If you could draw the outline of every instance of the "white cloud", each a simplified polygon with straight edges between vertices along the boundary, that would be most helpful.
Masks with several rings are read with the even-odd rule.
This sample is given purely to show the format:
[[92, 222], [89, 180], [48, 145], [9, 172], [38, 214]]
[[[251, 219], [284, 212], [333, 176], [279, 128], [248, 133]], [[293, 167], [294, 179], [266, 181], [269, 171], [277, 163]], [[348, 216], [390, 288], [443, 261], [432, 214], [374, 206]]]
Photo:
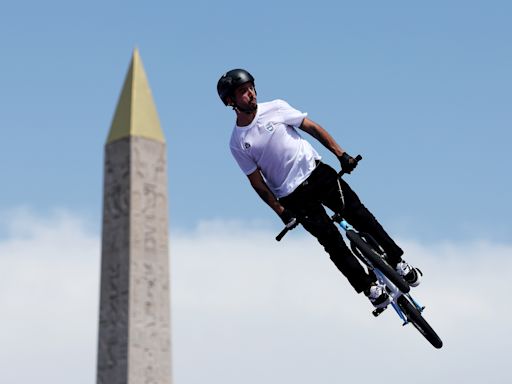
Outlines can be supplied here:
[[[409, 260], [421, 267], [425, 274], [425, 282], [415, 290], [416, 295], [427, 307], [425, 315], [446, 343], [442, 350], [435, 350], [411, 326], [403, 327], [391, 308], [378, 318], [371, 316], [371, 306], [364, 297], [356, 295], [314, 240], [298, 231], [279, 243], [273, 240], [275, 234], [262, 226], [218, 221], [201, 224], [195, 232], [171, 234], [171, 259], [174, 380], [176, 384], [215, 383], [329, 383], [333, 382], [392, 383], [400, 377], [415, 383], [448, 382], [462, 379], [467, 383], [502, 383], [508, 380], [506, 361], [512, 342], [507, 275], [512, 266], [510, 257], [512, 246], [474, 241], [467, 244], [420, 245], [412, 241], [401, 241]], [[72, 215], [60, 213], [46, 220], [26, 213], [14, 215], [8, 236], [0, 241], [0, 325], [0, 372], [5, 383], [50, 382], [54, 384], [95, 382], [99, 270], [99, 236], [87, 231], [83, 222]]]
[[9, 214], [9, 237], [0, 241], [0, 372], [4, 383], [94, 383], [96, 328], [99, 293], [99, 246], [98, 237], [87, 232], [80, 220], [66, 213], [58, 212], [48, 219], [37, 217], [26, 211], [19, 211]]

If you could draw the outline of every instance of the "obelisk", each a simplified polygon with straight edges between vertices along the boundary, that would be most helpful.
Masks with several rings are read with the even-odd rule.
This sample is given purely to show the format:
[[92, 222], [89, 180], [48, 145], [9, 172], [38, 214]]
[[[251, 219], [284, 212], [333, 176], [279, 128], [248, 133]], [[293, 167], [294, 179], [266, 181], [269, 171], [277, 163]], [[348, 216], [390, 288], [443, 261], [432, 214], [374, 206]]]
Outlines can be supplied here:
[[166, 144], [139, 52], [135, 49], [113, 119], [105, 148], [101, 275], [97, 384], [171, 384], [170, 321], [167, 173]]

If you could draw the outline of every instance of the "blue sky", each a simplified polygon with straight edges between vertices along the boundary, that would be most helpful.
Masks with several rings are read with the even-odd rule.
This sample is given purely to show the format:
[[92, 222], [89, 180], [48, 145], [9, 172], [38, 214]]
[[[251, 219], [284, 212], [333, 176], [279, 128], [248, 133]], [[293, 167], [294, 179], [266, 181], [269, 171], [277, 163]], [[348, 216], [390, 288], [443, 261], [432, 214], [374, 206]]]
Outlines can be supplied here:
[[[509, 147], [512, 137], [512, 44], [511, 3], [506, 1], [319, 1], [304, 3], [289, 0], [242, 3], [223, 1], [101, 1], [75, 2], [50, 0], [43, 2], [8, 2], [0, 13], [0, 111], [2, 138], [0, 142], [0, 271], [0, 305], [3, 314], [0, 329], [0, 371], [7, 382], [94, 383], [97, 325], [104, 145], [134, 46], [139, 48], [168, 143], [174, 376], [178, 384], [212, 381], [224, 384], [274, 382], [312, 383], [350, 382], [373, 383], [375, 378], [360, 373], [368, 369], [368, 350], [379, 357], [374, 367], [382, 383], [396, 382], [396, 373], [388, 368], [401, 360], [400, 373], [418, 383], [451, 382], [463, 378], [466, 383], [503, 383], [510, 378], [506, 358], [511, 346], [508, 282], [496, 278], [497, 269], [511, 269], [512, 215]], [[326, 128], [351, 155], [362, 154], [365, 159], [347, 180], [426, 276], [416, 296], [427, 304], [426, 315], [446, 343], [442, 351], [434, 351], [412, 328], [403, 328], [390, 310], [373, 320], [369, 302], [354, 294], [313, 239], [298, 230], [279, 245], [272, 239], [281, 226], [280, 220], [259, 200], [232, 158], [227, 146], [235, 116], [217, 97], [215, 85], [222, 72], [237, 67], [245, 67], [254, 74], [260, 102], [281, 97]], [[337, 167], [337, 160], [313, 141], [326, 162]]]
[[[350, 154], [360, 153], [366, 158], [349, 180], [366, 204], [392, 232], [422, 241], [484, 238], [508, 243], [512, 234], [508, 145], [510, 141], [512, 66], [510, 4], [504, 1], [358, 2], [319, 1], [309, 4], [264, 0], [246, 7], [227, 1], [150, 2], [92, 2], [73, 4], [62, 1], [9, 3], [0, 14], [1, 70], [2, 139], [0, 143], [0, 164], [3, 178], [0, 213], [22, 206], [43, 214], [62, 208], [82, 213], [100, 231], [103, 147], [133, 48], [139, 47], [168, 142], [171, 227], [191, 229], [201, 220], [224, 219], [254, 220], [277, 229], [280, 222], [252, 191], [231, 157], [227, 144], [235, 115], [217, 99], [215, 87], [219, 75], [234, 67], [245, 67], [254, 74], [260, 101], [283, 98], [329, 130]], [[338, 165], [333, 156], [323, 151], [325, 162]]]

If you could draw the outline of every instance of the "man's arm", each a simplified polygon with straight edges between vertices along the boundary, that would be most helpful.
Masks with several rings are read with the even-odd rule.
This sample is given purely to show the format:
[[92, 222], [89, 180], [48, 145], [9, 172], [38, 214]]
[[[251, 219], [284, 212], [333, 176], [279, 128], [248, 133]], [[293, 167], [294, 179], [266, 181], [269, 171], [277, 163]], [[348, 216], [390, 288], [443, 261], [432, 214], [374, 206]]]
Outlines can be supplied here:
[[316, 139], [329, 150], [338, 157], [338, 158], [342, 156], [345, 152], [328, 132], [318, 124], [311, 120], [307, 118], [305, 118], [299, 128], [306, 132], [312, 136]]
[[264, 202], [268, 205], [280, 216], [283, 214], [284, 208], [279, 202], [267, 185], [264, 180], [259, 170], [258, 169], [250, 174], [248, 176], [251, 185]]
[[343, 149], [339, 145], [334, 139], [326, 130], [316, 123], [309, 119], [305, 118], [299, 128], [308, 133], [319, 141], [323, 145], [333, 153], [338, 159], [344, 172], [349, 173], [357, 166], [357, 161], [353, 158]]

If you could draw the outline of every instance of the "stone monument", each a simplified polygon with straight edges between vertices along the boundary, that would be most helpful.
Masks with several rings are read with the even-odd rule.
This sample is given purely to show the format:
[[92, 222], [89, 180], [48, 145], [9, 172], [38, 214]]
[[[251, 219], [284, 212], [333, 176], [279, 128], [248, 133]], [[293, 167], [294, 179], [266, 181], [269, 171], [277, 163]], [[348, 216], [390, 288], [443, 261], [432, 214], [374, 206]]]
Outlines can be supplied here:
[[165, 140], [138, 50], [135, 49], [114, 116], [105, 147], [101, 277], [97, 378], [97, 384], [171, 384], [170, 315], [168, 229], [167, 172], [166, 147]]

